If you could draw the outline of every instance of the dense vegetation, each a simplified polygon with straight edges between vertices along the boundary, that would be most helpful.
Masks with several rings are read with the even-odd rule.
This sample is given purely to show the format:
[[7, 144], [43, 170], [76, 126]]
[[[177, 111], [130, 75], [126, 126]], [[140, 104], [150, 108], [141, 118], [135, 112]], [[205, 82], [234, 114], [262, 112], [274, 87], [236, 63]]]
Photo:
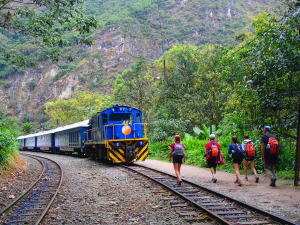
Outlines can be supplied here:
[[62, 58], [63, 48], [70, 46], [78, 45], [79, 43], [91, 45], [92, 41], [89, 37], [92, 28], [97, 27], [97, 22], [93, 16], [89, 17], [83, 14], [82, 4], [82, 0], [63, 0], [57, 1], [39, 0], [25, 1], [5, 0], [0, 2], [0, 37], [1, 41], [0, 48], [0, 79], [4, 79], [12, 73], [20, 71], [27, 66], [31, 66], [44, 59], [52, 59], [56, 61]]
[[85, 0], [59, 1], [33, 0], [30, 4], [18, 2], [18, 4], [13, 0], [0, 1], [0, 86], [9, 86], [4, 80], [13, 73], [22, 71], [24, 66], [30, 66], [46, 59], [58, 60], [62, 58], [67, 59], [66, 64], [70, 64], [70, 60], [78, 64], [78, 58], [82, 55], [77, 53], [75, 46], [83, 46], [79, 44], [92, 44], [93, 37], [90, 33], [98, 23], [98, 28], [93, 30], [94, 35], [110, 27], [120, 27], [125, 35], [142, 42], [155, 42], [162, 47], [162, 51], [170, 48], [170, 43], [182, 43], [186, 42], [198, 45], [206, 43], [212, 43], [226, 45], [234, 45], [239, 42], [233, 37], [249, 31], [250, 27], [249, 19], [258, 13], [274, 5], [275, 0], [264, 1], [260, 0], [252, 4], [241, 0], [237, 0], [234, 4], [230, 1], [218, 0], [212, 2], [208, 0], [199, 0], [187, 1], [182, 4], [178, 1], [168, 0]]
[[[198, 45], [205, 43], [213, 43], [227, 45], [237, 43], [233, 38], [235, 34], [239, 34], [248, 31], [249, 27], [249, 17], [253, 16], [258, 11], [262, 11], [267, 8], [265, 1], [259, 1], [254, 4], [249, 4], [244, 1], [236, 1], [233, 3], [230, 1], [205, 1], [201, 0], [185, 1], [151, 0], [122, 0], [124, 1], [112, 0], [108, 1], [100, 0], [95, 1], [87, 0], [85, 4], [87, 10], [87, 14], [97, 15], [100, 21], [103, 22], [104, 27], [119, 27], [128, 35], [141, 39], [147, 37], [160, 42], [173, 42], [174, 40], [180, 43], [187, 42], [192, 42]], [[275, 1], [268, 1], [269, 4]], [[198, 34], [201, 34], [201, 38], [199, 38]]]
[[[150, 152], [158, 158], [166, 159], [169, 151], [169, 146], [175, 134], [180, 134], [186, 138], [182, 141], [187, 145], [188, 162], [199, 165], [204, 167], [205, 161], [203, 156], [204, 146], [207, 141], [208, 133], [200, 138], [190, 137], [195, 135], [193, 128], [198, 127], [210, 127], [215, 125], [217, 134], [225, 153], [226, 160], [230, 161], [227, 151], [231, 135], [239, 136], [240, 143], [245, 132], [256, 142], [256, 148], [260, 151], [260, 138], [262, 134], [262, 126], [267, 124], [273, 127], [272, 132], [276, 134], [280, 140], [283, 148], [279, 170], [285, 171], [292, 170], [295, 166], [294, 162], [296, 142], [296, 130], [298, 118], [298, 109], [300, 102], [300, 71], [299, 64], [300, 60], [299, 31], [299, 8], [291, 6], [288, 10], [279, 15], [271, 14], [262, 14], [254, 20], [255, 33], [244, 36], [244, 42], [234, 48], [224, 47], [217, 45], [208, 45], [198, 46], [178, 44], [164, 54], [162, 58], [152, 63], [142, 59], [129, 69], [123, 72], [116, 81], [115, 95], [118, 100], [124, 103], [137, 106], [147, 113], [150, 124], [152, 147]], [[262, 163], [258, 163], [259, 170], [262, 171]]]
[[2, 171], [2, 170], [7, 168], [8, 164], [12, 163], [12, 165], [16, 156], [17, 156], [19, 143], [16, 139], [17, 135], [19, 135], [18, 127], [15, 119], [11, 118], [3, 118], [3, 113], [0, 113], [0, 175]]
[[84, 120], [105, 109], [113, 103], [108, 96], [104, 96], [99, 93], [93, 93], [85, 91], [80, 91], [75, 94], [73, 98], [69, 100], [61, 99], [56, 100], [58, 101], [50, 102], [46, 103], [46, 107], [45, 111], [51, 119], [47, 123], [47, 127], [51, 127], [56, 128], [55, 127], [73, 123]]
[[[282, 152], [279, 168], [283, 172], [292, 170], [294, 166], [296, 131], [300, 98], [300, 71], [299, 20], [300, 16], [299, 9], [292, 4], [278, 14], [262, 14], [253, 21], [254, 32], [239, 36], [240, 44], [231, 45], [211, 44], [176, 44], [169, 48], [160, 59], [152, 61], [142, 56], [129, 68], [120, 73], [115, 81], [114, 96], [97, 96], [100, 108], [110, 107], [112, 103], [124, 104], [139, 108], [144, 112], [146, 122], [150, 123], [151, 156], [163, 159], [167, 159], [170, 144], [175, 134], [179, 134], [184, 137], [183, 142], [186, 146], [188, 163], [205, 167], [204, 146], [208, 139], [208, 134], [212, 132], [216, 133], [223, 150], [227, 163], [224, 168], [231, 169], [230, 158], [227, 151], [231, 136], [235, 135], [242, 141], [243, 134], [247, 133], [255, 143], [259, 157], [260, 151], [260, 138], [262, 134], [262, 126], [267, 125], [272, 126], [272, 132], [279, 137], [282, 147]], [[78, 99], [89, 99], [86, 105], [96, 102], [94, 96], [87, 92], [83, 92], [69, 100], [58, 100], [46, 105], [46, 111], [53, 119], [52, 123], [56, 123], [56, 118], [64, 118], [63, 123], [73, 122], [74, 119], [88, 119], [80, 117], [84, 111], [88, 117], [96, 109], [92, 106], [88, 112], [81, 108]], [[135, 13], [142, 18], [152, 6], [145, 1]], [[134, 10], [124, 3], [128, 1], [123, 1], [125, 10], [119, 10], [120, 14]], [[257, 162], [258, 170], [262, 171], [262, 162]], [[115, 1], [100, 1], [104, 4], [113, 4]], [[125, 20], [129, 17], [124, 17], [124, 24], [132, 24]], [[140, 15], [140, 8], [146, 10]], [[148, 32], [154, 35], [160, 32]], [[115, 23], [122, 23], [116, 18]], [[73, 118], [69, 122], [66, 118]], [[60, 107], [67, 110], [59, 110]]]

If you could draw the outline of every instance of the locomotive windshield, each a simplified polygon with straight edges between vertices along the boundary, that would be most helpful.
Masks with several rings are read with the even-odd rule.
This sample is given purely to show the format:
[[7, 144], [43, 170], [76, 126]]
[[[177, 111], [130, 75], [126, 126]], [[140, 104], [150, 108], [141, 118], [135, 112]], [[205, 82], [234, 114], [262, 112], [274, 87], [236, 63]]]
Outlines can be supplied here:
[[111, 114], [109, 117], [109, 120], [112, 121], [121, 121], [128, 120], [132, 121], [133, 119], [133, 114], [127, 113], [123, 113], [117, 114], [119, 113], [113, 113], [115, 114]]

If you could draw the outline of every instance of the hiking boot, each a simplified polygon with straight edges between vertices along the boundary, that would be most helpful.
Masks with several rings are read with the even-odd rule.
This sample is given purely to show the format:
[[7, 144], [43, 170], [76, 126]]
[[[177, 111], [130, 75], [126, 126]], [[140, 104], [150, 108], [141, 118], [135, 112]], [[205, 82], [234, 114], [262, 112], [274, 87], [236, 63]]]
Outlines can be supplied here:
[[175, 185], [181, 185], [182, 181], [181, 180], [177, 180]]
[[259, 183], [259, 178], [258, 175], [255, 179], [255, 183]]
[[248, 181], [248, 177], [245, 177], [245, 180]]
[[241, 186], [243, 186], [243, 184], [241, 180], [239, 182], [238, 180], [238, 185]]
[[213, 178], [212, 180], [214, 184], [215, 183], [217, 182], [217, 178]]
[[271, 180], [270, 186], [275, 187], [276, 187], [275, 181], [276, 183], [276, 178], [275, 178]]
[[240, 181], [237, 180], [233, 183], [237, 183], [236, 184]]

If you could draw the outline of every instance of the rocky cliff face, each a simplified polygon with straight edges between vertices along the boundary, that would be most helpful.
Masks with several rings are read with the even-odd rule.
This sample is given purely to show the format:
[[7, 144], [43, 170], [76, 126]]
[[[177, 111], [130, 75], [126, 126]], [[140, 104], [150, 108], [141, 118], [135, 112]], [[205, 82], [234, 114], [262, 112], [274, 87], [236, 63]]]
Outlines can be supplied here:
[[[58, 79], [54, 79], [62, 69], [58, 64], [51, 64], [48, 62], [42, 62], [38, 66], [26, 69], [25, 72], [12, 75], [8, 78], [9, 87], [0, 86], [0, 109], [8, 115], [18, 116], [27, 115], [35, 116], [39, 114], [41, 108], [46, 102], [54, 100], [58, 98], [70, 98], [75, 91], [80, 90], [86, 90], [99, 91], [105, 94], [110, 94], [113, 88], [114, 77], [123, 70], [132, 65], [135, 60], [142, 56], [152, 59], [157, 59], [162, 55], [163, 51], [169, 48], [176, 42], [188, 43], [196, 45], [206, 43], [214, 37], [220, 44], [224, 36], [234, 39], [235, 31], [240, 29], [239, 24], [244, 22], [239, 20], [243, 17], [249, 17], [260, 12], [256, 8], [258, 3], [268, 5], [269, 1], [262, 0], [252, 1], [227, 1], [223, 8], [214, 5], [216, 1], [213, 1], [213, 6], [209, 6], [211, 10], [203, 9], [203, 5], [198, 1], [184, 1], [171, 1], [170, 6], [165, 6], [164, 19], [156, 13], [149, 13], [147, 20], [151, 26], [148, 26], [147, 35], [142, 32], [143, 28], [141, 23], [131, 26], [131, 36], [122, 28], [118, 26], [112, 26], [94, 35], [95, 45], [88, 47], [84, 47], [85, 54], [87, 51], [90, 57], [81, 57], [81, 61], [77, 61], [74, 69], [70, 70]], [[245, 4], [249, 9], [249, 15], [242, 11], [241, 4]], [[167, 28], [171, 28], [166, 32], [159, 30], [161, 25]], [[164, 42], [163, 47], [160, 40]], [[91, 81], [95, 84], [91, 86]], [[249, 18], [248, 25], [251, 23]]]
[[[86, 83], [81, 81], [79, 77], [83, 77], [87, 74], [96, 69], [100, 69], [104, 72], [103, 76], [108, 80], [96, 88], [104, 94], [110, 94], [113, 87], [114, 76], [129, 66], [142, 55], [153, 59], [158, 58], [161, 53], [160, 48], [156, 43], [150, 43], [144, 44], [145, 40], [131, 39], [126, 37], [119, 28], [112, 27], [100, 33], [95, 36], [95, 44], [86, 50], [93, 55], [89, 60], [84, 59], [77, 63], [76, 69], [65, 75], [55, 82], [54, 79], [61, 68], [57, 65], [44, 62], [38, 66], [26, 69], [25, 72], [12, 75], [8, 80], [10, 87], [6, 88], [0, 87], [0, 105], [2, 110], [8, 114], [17, 116], [26, 115], [26, 114], [35, 116], [46, 102], [54, 100], [58, 98], [63, 98], [67, 99], [71, 97], [74, 92], [78, 90], [86, 90], [89, 88]], [[100, 54], [101, 59], [98, 58]], [[152, 50], [150, 52], [148, 48]]]

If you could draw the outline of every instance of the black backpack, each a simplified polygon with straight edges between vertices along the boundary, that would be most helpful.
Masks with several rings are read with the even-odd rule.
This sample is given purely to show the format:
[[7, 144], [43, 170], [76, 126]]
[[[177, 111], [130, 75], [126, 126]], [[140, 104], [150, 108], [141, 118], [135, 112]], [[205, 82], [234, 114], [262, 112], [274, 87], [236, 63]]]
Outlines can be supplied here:
[[233, 143], [232, 157], [236, 159], [244, 159], [245, 157], [245, 152], [242, 148], [241, 144], [235, 143], [234, 145]]

